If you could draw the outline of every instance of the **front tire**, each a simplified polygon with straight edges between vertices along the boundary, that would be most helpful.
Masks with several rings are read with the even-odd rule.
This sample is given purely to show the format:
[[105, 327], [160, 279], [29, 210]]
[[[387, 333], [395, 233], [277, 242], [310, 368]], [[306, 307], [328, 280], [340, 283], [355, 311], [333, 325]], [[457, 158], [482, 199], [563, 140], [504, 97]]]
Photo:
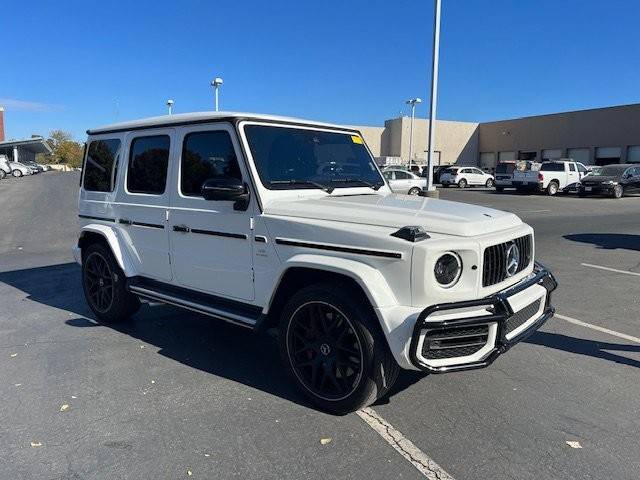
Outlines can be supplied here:
[[0, 169], [0, 179], [4, 179], [6, 177], [6, 173], [5, 171]]
[[495, 187], [495, 188], [497, 192], [502, 192], [504, 191], [504, 187], [498, 186]]
[[421, 189], [417, 187], [413, 187], [408, 191], [408, 195], [416, 196], [420, 194]]
[[494, 180], [490, 178], [490, 179], [487, 180], [485, 186], [488, 188], [492, 188], [494, 185]]
[[336, 284], [321, 283], [303, 288], [292, 297], [284, 308], [279, 324], [279, 339], [281, 356], [286, 369], [299, 388], [312, 402], [323, 410], [336, 414], [347, 414], [369, 405], [382, 396], [391, 388], [397, 377], [399, 368], [390, 351], [371, 308], [363, 308], [363, 302], [358, 293], [347, 286]]
[[619, 199], [623, 197], [624, 193], [624, 189], [622, 185], [616, 185], [613, 190], [612, 193], [612, 197], [616, 199]]
[[19, 170], [13, 170], [12, 175], [17, 178], [22, 177], [23, 175], [23, 173]]
[[85, 297], [90, 308], [101, 323], [110, 324], [120, 323], [128, 320], [140, 308], [140, 300], [126, 289], [126, 277], [118, 265], [109, 248], [102, 243], [94, 243], [82, 251], [82, 281]]

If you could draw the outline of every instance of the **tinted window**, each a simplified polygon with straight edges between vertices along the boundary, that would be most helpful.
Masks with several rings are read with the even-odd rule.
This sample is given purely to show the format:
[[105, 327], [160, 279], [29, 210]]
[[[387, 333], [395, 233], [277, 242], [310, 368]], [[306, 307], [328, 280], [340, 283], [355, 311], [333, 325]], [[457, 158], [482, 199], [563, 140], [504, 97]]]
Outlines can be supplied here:
[[573, 164], [569, 164], [569, 170], [572, 171], [576, 171], [575, 165]]
[[564, 164], [562, 163], [545, 163], [541, 166], [540, 171], [564, 171]]
[[85, 190], [93, 191], [110, 192], [114, 190], [115, 182], [116, 162], [116, 158], [120, 145], [120, 140], [116, 139], [94, 140], [89, 145], [84, 170], [84, 186]]
[[496, 167], [495, 172], [498, 173], [502, 174], [511, 173], [515, 170], [515, 165], [513, 164], [498, 164]]
[[165, 135], [140, 137], [134, 139], [131, 144], [127, 177], [127, 187], [128, 191], [133, 193], [160, 194], [164, 193], [165, 189], [169, 154], [170, 142], [169, 136]]
[[387, 180], [391, 180], [393, 177], [393, 172], [391, 171], [385, 171], [384, 170], [383, 175]]
[[579, 172], [583, 173], [587, 172], [587, 170], [585, 166], [581, 164], [578, 163], [577, 166]]
[[398, 179], [407, 179], [411, 178], [410, 174], [408, 172], [400, 171], [396, 171], [395, 174], [395, 178]]
[[183, 195], [194, 196], [200, 196], [202, 185], [206, 180], [214, 178], [242, 178], [230, 135], [225, 131], [192, 132], [186, 136], [183, 145], [181, 164], [181, 191]]
[[360, 136], [355, 134], [324, 131], [298, 128], [254, 125], [248, 125], [244, 129], [259, 176], [265, 186], [270, 189], [318, 188], [311, 183], [330, 184], [335, 188], [361, 186], [363, 182], [379, 185], [383, 182], [373, 160]]
[[619, 176], [623, 174], [627, 167], [623, 165], [613, 165], [609, 166], [604, 167], [593, 175], [604, 176]]

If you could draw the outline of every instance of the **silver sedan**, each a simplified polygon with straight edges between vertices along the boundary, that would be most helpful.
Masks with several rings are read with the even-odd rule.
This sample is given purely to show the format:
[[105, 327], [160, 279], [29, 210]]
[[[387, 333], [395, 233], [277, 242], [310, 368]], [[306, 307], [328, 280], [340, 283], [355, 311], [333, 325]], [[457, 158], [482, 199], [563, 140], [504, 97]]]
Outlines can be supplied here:
[[385, 178], [388, 182], [391, 189], [394, 193], [398, 193], [412, 195], [419, 195], [422, 190], [427, 187], [427, 179], [418, 176], [405, 170], [399, 169], [387, 169], [382, 172]]

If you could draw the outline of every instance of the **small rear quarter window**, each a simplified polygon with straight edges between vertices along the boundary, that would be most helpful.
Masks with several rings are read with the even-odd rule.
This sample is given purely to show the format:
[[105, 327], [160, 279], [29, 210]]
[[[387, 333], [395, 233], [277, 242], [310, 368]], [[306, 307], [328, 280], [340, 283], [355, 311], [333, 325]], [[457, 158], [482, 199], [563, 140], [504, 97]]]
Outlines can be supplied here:
[[108, 192], [113, 192], [115, 185], [115, 177], [117, 158], [121, 143], [119, 139], [104, 139], [91, 141], [87, 150], [85, 165], [83, 174], [84, 178], [83, 185], [85, 190], [89, 191]]

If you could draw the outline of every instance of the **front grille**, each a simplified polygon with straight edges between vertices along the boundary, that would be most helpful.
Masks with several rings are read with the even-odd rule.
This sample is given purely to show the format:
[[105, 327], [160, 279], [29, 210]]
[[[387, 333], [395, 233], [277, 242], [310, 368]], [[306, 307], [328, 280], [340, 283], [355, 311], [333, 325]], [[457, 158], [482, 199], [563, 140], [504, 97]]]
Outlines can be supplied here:
[[470, 327], [455, 327], [431, 330], [426, 333], [422, 349], [422, 356], [427, 359], [444, 359], [471, 355], [477, 352], [486, 344], [489, 333], [489, 329], [488, 325], [482, 325]]
[[541, 299], [539, 299], [517, 312], [506, 320], [505, 326], [507, 335], [521, 326], [534, 316], [538, 311], [540, 307]]
[[514, 274], [519, 272], [526, 268], [530, 263], [532, 259], [532, 235], [527, 235], [515, 239], [511, 241], [487, 247], [484, 252], [483, 279], [483, 287], [490, 286], [502, 282], [509, 276], [507, 270], [507, 252], [510, 246], [514, 243], [518, 248], [520, 253], [520, 257], [517, 268]]

